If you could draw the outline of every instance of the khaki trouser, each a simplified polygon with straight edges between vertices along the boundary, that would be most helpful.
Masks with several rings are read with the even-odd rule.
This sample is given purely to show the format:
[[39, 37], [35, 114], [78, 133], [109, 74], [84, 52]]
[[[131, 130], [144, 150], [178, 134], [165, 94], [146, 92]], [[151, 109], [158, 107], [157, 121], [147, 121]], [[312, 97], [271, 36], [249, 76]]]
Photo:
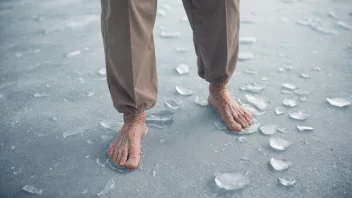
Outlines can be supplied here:
[[[156, 16], [157, 0], [101, 0], [102, 8], [102, 15], [101, 20], [106, 62], [108, 84], [114, 106], [120, 113], [138, 113], [151, 108], [155, 105], [157, 96], [157, 81], [155, 56], [153, 34], [153, 29]], [[236, 67], [239, 45], [239, 0], [182, 0], [193, 31], [193, 39], [197, 57], [198, 75], [210, 83], [217, 84], [222, 84], [227, 83]]]

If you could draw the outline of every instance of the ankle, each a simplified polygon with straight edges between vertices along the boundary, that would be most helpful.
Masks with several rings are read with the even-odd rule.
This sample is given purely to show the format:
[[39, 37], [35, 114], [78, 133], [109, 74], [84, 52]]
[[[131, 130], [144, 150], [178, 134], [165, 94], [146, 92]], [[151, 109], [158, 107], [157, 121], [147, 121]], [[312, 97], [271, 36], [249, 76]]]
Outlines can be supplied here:
[[209, 91], [211, 95], [215, 95], [228, 93], [227, 92], [228, 88], [227, 87], [227, 82], [226, 84], [222, 84], [218, 85], [214, 84], [209, 84]]
[[127, 113], [129, 114], [124, 113], [123, 116], [124, 122], [127, 124], [132, 123], [130, 124], [141, 123], [139, 124], [145, 123], [146, 117], [146, 116], [145, 112], [140, 112], [142, 113]]

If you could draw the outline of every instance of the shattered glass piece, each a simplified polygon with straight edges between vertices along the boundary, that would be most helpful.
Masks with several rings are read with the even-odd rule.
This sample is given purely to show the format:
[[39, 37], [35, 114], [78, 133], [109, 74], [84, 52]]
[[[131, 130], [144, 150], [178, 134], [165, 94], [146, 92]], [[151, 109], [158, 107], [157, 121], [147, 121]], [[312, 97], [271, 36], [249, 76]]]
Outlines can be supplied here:
[[292, 99], [284, 99], [282, 102], [282, 104], [288, 107], [294, 107], [298, 105], [296, 104], [298, 104], [296, 100]]
[[102, 167], [105, 167], [105, 164], [101, 161], [100, 156], [98, 159], [97, 157], [96, 163]]
[[101, 135], [101, 139], [103, 140], [107, 140], [110, 139], [109, 136], [105, 135]]
[[256, 37], [240, 37], [239, 39], [239, 43], [242, 44], [251, 44], [256, 42]]
[[176, 50], [177, 53], [184, 53], [189, 51], [189, 49], [187, 48], [177, 47]]
[[276, 107], [275, 112], [278, 116], [279, 115], [286, 113], [285, 112], [283, 108], [279, 106], [280, 107]]
[[297, 89], [296, 85], [294, 85], [290, 83], [286, 83], [282, 84], [282, 88], [283, 86], [284, 88], [292, 90]]
[[243, 24], [254, 24], [254, 21], [249, 19], [240, 19], [240, 23]]
[[35, 187], [31, 185], [27, 185], [25, 186], [21, 189], [31, 194], [37, 195], [41, 195], [43, 194], [43, 190], [42, 189], [38, 189]]
[[262, 77], [261, 80], [263, 81], [267, 81], [269, 79], [266, 77]]
[[330, 18], [334, 19], [338, 19], [337, 15], [332, 11], [331, 11], [327, 14]]
[[318, 66], [317, 66], [312, 69], [315, 71], [320, 72], [322, 69]]
[[165, 103], [170, 109], [177, 110], [181, 108], [179, 103], [174, 100], [170, 99], [169, 99], [165, 101]]
[[106, 76], [107, 72], [106, 74], [106, 68], [101, 68], [98, 72], [98, 74], [102, 76]]
[[279, 183], [285, 186], [291, 186], [295, 184], [296, 180], [292, 177], [278, 177], [278, 179]]
[[115, 183], [113, 179], [112, 180], [111, 178], [105, 186], [103, 190], [97, 194], [99, 197], [103, 195], [105, 195], [115, 188]]
[[257, 120], [253, 118], [252, 121], [253, 122], [249, 125], [250, 126], [244, 129], [244, 134], [249, 134], [257, 132], [259, 130], [260, 124]]
[[304, 95], [304, 96], [299, 97], [299, 100], [302, 102], [304, 102], [308, 100], [308, 97]]
[[157, 16], [161, 16], [159, 17], [164, 16], [166, 15], [166, 11], [162, 9], [157, 9]]
[[180, 20], [180, 22], [185, 23], [189, 22], [188, 21], [188, 17], [186, 16], [182, 17]]
[[177, 38], [181, 35], [180, 34], [179, 32], [171, 32], [161, 31], [159, 35], [161, 38]]
[[87, 95], [89, 97], [93, 96], [94, 94], [95, 96], [95, 92], [88, 92]]
[[68, 58], [82, 54], [81, 53], [81, 51], [79, 50], [75, 50], [77, 51], [73, 51], [67, 54], [66, 55], [67, 59]]
[[153, 177], [155, 177], [156, 173], [159, 169], [159, 164], [157, 164], [154, 168], [152, 174]]
[[217, 173], [215, 178], [215, 182], [218, 187], [227, 190], [237, 190], [242, 188], [249, 184], [249, 178], [243, 174], [239, 172], [227, 172], [223, 173]]
[[32, 96], [35, 98], [40, 98], [49, 97], [50, 95], [46, 93], [36, 93]]
[[249, 103], [253, 105], [260, 110], [263, 111], [268, 107], [271, 102], [269, 99], [261, 97], [257, 95], [252, 95], [246, 94], [246, 98]]
[[123, 125], [123, 123], [115, 122], [117, 121], [108, 120], [104, 120], [100, 122], [100, 125], [105, 128], [110, 129], [114, 131], [117, 131], [121, 129]]
[[301, 131], [311, 131], [315, 129], [312, 127], [307, 126], [303, 126], [297, 125], [298, 130]]
[[176, 91], [181, 95], [185, 96], [189, 96], [193, 94], [194, 92], [193, 90], [186, 88], [178, 86], [176, 86]]
[[280, 67], [276, 70], [281, 73], [285, 71], [285, 69], [281, 67]]
[[263, 125], [260, 127], [259, 128], [262, 133], [266, 135], [270, 135], [274, 134], [277, 130], [278, 126], [277, 128], [277, 125], [271, 124], [266, 124], [268, 125]]
[[238, 55], [238, 61], [245, 61], [250, 60], [254, 58], [254, 55], [250, 52], [239, 52]]
[[14, 175], [18, 175], [22, 173], [22, 167], [23, 169], [22, 165], [17, 171], [13, 172]]
[[309, 116], [309, 114], [307, 114], [301, 111], [294, 111], [296, 112], [291, 112], [289, 113], [289, 117], [296, 120], [300, 120], [302, 121], [308, 118]]
[[276, 137], [271, 137], [269, 140], [269, 145], [273, 148], [277, 150], [278, 150], [282, 151], [287, 149], [290, 145], [291, 147], [291, 142], [290, 142], [287, 140], [282, 138]]
[[282, 91], [281, 89], [281, 93], [286, 94], [292, 94], [292, 91], [287, 90], [283, 89]]
[[310, 91], [307, 91], [298, 89], [294, 91], [297, 95], [309, 95], [310, 93]]
[[297, 23], [296, 24], [304, 26], [310, 26], [311, 22], [307, 20], [299, 20], [295, 22]]
[[272, 166], [276, 171], [280, 171], [287, 170], [292, 164], [292, 162], [284, 159], [283, 160], [274, 158], [271, 158], [270, 161], [270, 163]]
[[301, 73], [300, 75], [301, 77], [306, 79], [311, 77], [310, 76], [310, 75], [306, 73]]
[[159, 112], [153, 113], [151, 114], [146, 117], [146, 124], [149, 126], [161, 129], [164, 128], [168, 127], [172, 125], [174, 121], [174, 112], [166, 110], [164, 110]]
[[194, 101], [195, 103], [203, 107], [208, 106], [208, 100], [204, 98], [201, 98], [198, 96], [197, 95]]
[[84, 128], [74, 128], [76, 129], [72, 129], [64, 132], [63, 134], [63, 138], [67, 138], [67, 137], [81, 133], [82, 133], [88, 129]]
[[252, 83], [243, 84], [240, 86], [240, 90], [249, 92], [258, 93], [262, 91], [266, 88], [266, 85], [261, 83], [257, 83], [256, 82]]
[[238, 136], [238, 142], [243, 143], [249, 143], [249, 142], [248, 138], [244, 136], [240, 136], [239, 138]]
[[185, 64], [179, 64], [176, 68], [176, 70], [180, 75], [189, 73], [189, 66]]
[[337, 24], [339, 27], [345, 30], [352, 31], [352, 26], [348, 24], [347, 23], [342, 21], [338, 21]]
[[262, 115], [266, 112], [264, 111], [260, 111], [256, 108], [251, 105], [247, 104], [244, 104], [242, 105], [250, 114], [255, 115], [257, 116]]
[[351, 105], [351, 101], [349, 99], [343, 98], [329, 98], [325, 99], [327, 100], [329, 104], [333, 106], [339, 107], [343, 108], [342, 107], [350, 106]]
[[253, 69], [247, 69], [243, 71], [244, 73], [248, 74], [252, 74], [253, 75], [258, 73], [258, 71]]
[[283, 68], [287, 71], [292, 71], [293, 69], [294, 68], [290, 65], [288, 65]]
[[220, 120], [216, 120], [215, 123], [215, 128], [219, 130], [228, 130], [226, 124]]

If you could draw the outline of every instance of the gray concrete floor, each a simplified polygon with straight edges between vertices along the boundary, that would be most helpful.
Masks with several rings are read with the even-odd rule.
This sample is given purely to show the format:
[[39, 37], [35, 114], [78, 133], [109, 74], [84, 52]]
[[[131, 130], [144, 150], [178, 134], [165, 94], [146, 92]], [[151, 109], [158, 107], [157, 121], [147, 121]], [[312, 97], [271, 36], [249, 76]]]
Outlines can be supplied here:
[[[0, 197], [36, 197], [21, 190], [27, 184], [43, 190], [42, 197], [95, 197], [112, 178], [116, 185], [105, 197], [312, 197], [352, 197], [351, 107], [341, 108], [333, 107], [326, 102], [326, 97], [352, 97], [352, 31], [345, 30], [335, 25], [340, 20], [352, 25], [352, 2], [348, 0], [304, 0], [291, 1], [269, 0], [265, 1], [249, 0], [241, 1], [241, 17], [255, 23], [241, 25], [241, 36], [254, 36], [258, 41], [252, 45], [240, 45], [240, 52], [252, 52], [255, 56], [251, 61], [240, 62], [230, 84], [231, 93], [245, 102], [245, 92], [238, 90], [241, 83], [260, 82], [262, 77], [267, 77], [267, 88], [258, 95], [268, 97], [273, 101], [264, 115], [255, 117], [262, 124], [274, 124], [287, 129], [287, 133], [276, 132], [275, 136], [282, 137], [293, 143], [288, 150], [281, 152], [273, 151], [268, 144], [269, 137], [259, 132], [248, 136], [250, 143], [238, 143], [238, 136], [214, 129], [214, 120], [219, 118], [211, 109], [197, 106], [192, 100], [197, 96], [207, 96], [207, 84], [197, 76], [195, 53], [193, 51], [192, 34], [189, 25], [180, 21], [185, 15], [181, 0], [158, 1], [160, 9], [165, 4], [171, 7], [164, 16], [158, 17], [155, 26], [155, 38], [159, 83], [158, 104], [149, 113], [168, 109], [164, 104], [165, 99], [172, 98], [180, 102], [182, 109], [175, 111], [173, 126], [163, 129], [150, 128], [143, 141], [143, 158], [141, 166], [135, 172], [123, 173], [112, 170], [106, 163], [104, 168], [96, 162], [98, 158], [104, 158], [104, 152], [115, 132], [99, 125], [102, 120], [121, 122], [121, 116], [113, 109], [105, 78], [97, 73], [105, 65], [100, 29], [100, 2], [95, 0], [1, 0], [0, 5], [0, 157]], [[216, 187], [214, 180], [215, 172], [235, 171], [247, 172], [251, 182], [243, 190], [227, 192]], [[293, 83], [301, 89], [311, 91], [307, 102], [299, 102], [298, 106], [291, 109], [285, 108], [285, 115], [275, 115], [275, 109], [284, 98], [294, 98], [295, 94], [281, 94], [281, 83]], [[296, 24], [297, 20], [309, 18], [318, 18], [327, 30], [336, 29], [337, 34], [327, 35], [308, 27]], [[292, 166], [286, 172], [275, 172], [268, 163], [271, 157], [290, 159]], [[287, 112], [303, 110], [311, 115], [304, 123], [290, 119]], [[171, 31], [181, 32], [178, 39], [164, 39], [159, 37], [160, 25]], [[297, 183], [289, 188], [279, 185], [277, 176], [293, 176]], [[175, 85], [192, 88], [196, 93], [188, 98], [175, 93]], [[179, 76], [174, 69], [180, 63], [189, 64], [191, 70], [189, 75]], [[296, 128], [297, 124], [315, 127], [313, 132], [299, 132]], [[80, 130], [85, 131], [63, 139], [63, 132]], [[180, 54], [175, 52], [175, 47], [185, 47], [190, 49], [189, 53]], [[291, 64], [293, 70], [280, 73], [277, 69]], [[82, 54], [68, 58], [64, 55], [79, 49]], [[34, 93], [45, 93], [51, 96], [35, 99]], [[254, 69], [259, 72], [254, 75], [245, 74], [245, 69]], [[308, 73], [311, 77], [305, 80], [298, 75], [303, 72]], [[330, 11], [334, 12], [338, 19], [327, 16]], [[313, 71], [315, 66], [322, 68], [321, 72]], [[153, 178], [153, 170], [159, 166]], [[91, 97], [88, 92], [95, 92]], [[257, 150], [261, 147], [263, 152]]]

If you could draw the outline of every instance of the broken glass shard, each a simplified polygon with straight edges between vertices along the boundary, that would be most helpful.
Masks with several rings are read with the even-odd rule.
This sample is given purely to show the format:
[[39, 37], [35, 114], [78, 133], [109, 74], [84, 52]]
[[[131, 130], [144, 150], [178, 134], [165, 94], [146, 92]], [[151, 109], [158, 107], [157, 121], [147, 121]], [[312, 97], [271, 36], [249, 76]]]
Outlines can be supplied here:
[[343, 98], [328, 98], [326, 99], [330, 105], [338, 107], [344, 107], [349, 106], [351, 105], [351, 101], [349, 99]]
[[95, 92], [88, 92], [87, 95], [89, 97], [93, 96], [94, 94], [95, 96]]
[[277, 125], [271, 124], [266, 124], [268, 125], [264, 125], [260, 127], [259, 128], [262, 133], [266, 135], [270, 135], [274, 134], [277, 130], [278, 126], [277, 128]]
[[197, 95], [194, 101], [195, 103], [203, 107], [208, 106], [208, 102], [207, 99], [203, 98], [201, 98], [198, 96]]
[[266, 77], [262, 77], [261, 80], [263, 81], [267, 81], [269, 79]]
[[279, 183], [285, 186], [291, 186], [295, 184], [296, 180], [292, 177], [278, 177], [278, 179]]
[[177, 38], [181, 35], [180, 34], [179, 32], [169, 32], [161, 31], [159, 35], [161, 38]]
[[249, 134], [257, 132], [259, 130], [260, 124], [257, 120], [253, 118], [252, 121], [253, 122], [249, 125], [250, 126], [244, 129], [244, 134]]
[[82, 54], [81, 53], [81, 51], [77, 50], [75, 51], [73, 51], [67, 54], [66, 55], [67, 59], [68, 58]]
[[104, 140], [110, 139], [109, 136], [105, 135], [101, 135], [101, 139]]
[[159, 164], [157, 164], [154, 168], [152, 174], [153, 177], [155, 177], [156, 173], [159, 169]]
[[32, 96], [35, 98], [41, 98], [48, 97], [51, 95], [44, 93], [36, 93]]
[[169, 99], [165, 101], [165, 103], [170, 109], [177, 110], [181, 108], [179, 103], [174, 100], [170, 99]]
[[254, 58], [254, 55], [252, 53], [248, 52], [239, 52], [238, 57], [238, 61], [245, 61], [250, 60]]
[[329, 17], [333, 19], [338, 19], [338, 18], [334, 12], [332, 11], [331, 10], [328, 14]]
[[288, 107], [294, 107], [298, 105], [296, 104], [298, 104], [296, 100], [292, 99], [284, 99], [282, 102], [282, 104]]
[[252, 95], [246, 94], [246, 98], [249, 103], [253, 105], [260, 110], [263, 111], [268, 107], [271, 102], [269, 99], [261, 97], [257, 95]]
[[308, 100], [308, 97], [306, 96], [303, 96], [299, 97], [299, 100], [302, 102], [304, 102]]
[[311, 77], [310, 76], [310, 75], [306, 73], [301, 73], [300, 75], [301, 77], [306, 79]]
[[269, 140], [269, 145], [273, 148], [277, 150], [282, 150], [280, 151], [286, 150], [290, 145], [291, 147], [291, 143], [287, 140], [282, 138], [276, 137], [271, 137]]
[[251, 44], [256, 42], [256, 37], [240, 37], [239, 39], [239, 43], [242, 44]]
[[297, 95], [309, 95], [310, 93], [310, 91], [307, 91], [298, 89], [294, 91]]
[[227, 127], [225, 123], [220, 120], [216, 120], [215, 123], [215, 128], [219, 130], [227, 130]]
[[31, 185], [27, 185], [25, 186], [21, 189], [29, 193], [37, 195], [41, 195], [43, 194], [43, 190], [42, 189], [38, 189], [35, 187]]
[[123, 123], [115, 122], [117, 121], [108, 120], [104, 120], [100, 122], [100, 125], [105, 128], [110, 129], [114, 131], [117, 131], [121, 129], [123, 125]]
[[249, 178], [243, 174], [239, 172], [226, 172], [224, 173], [217, 173], [215, 176], [215, 182], [218, 187], [227, 190], [235, 190], [240, 189], [244, 187], [249, 184]]
[[271, 166], [276, 170], [278, 171], [282, 171], [288, 169], [292, 164], [292, 162], [284, 159], [283, 160], [274, 158], [271, 158], [270, 161]]
[[282, 127], [283, 128], [278, 128], [278, 131], [282, 133], [287, 133], [287, 129]]
[[255, 115], [257, 116], [262, 115], [266, 112], [264, 111], [260, 111], [256, 108], [251, 105], [247, 104], [243, 104], [242, 106], [248, 111], [251, 113], [249, 114]]
[[63, 134], [63, 138], [67, 138], [67, 137], [81, 133], [82, 133], [88, 129], [84, 128], [74, 128], [76, 129], [72, 129], [64, 132]]
[[276, 107], [275, 112], [277, 115], [280, 115], [285, 113], [284, 109], [281, 107]]
[[320, 72], [322, 69], [319, 67], [317, 66], [312, 69], [315, 71]]
[[281, 85], [283, 86], [282, 87], [286, 88], [287, 89], [293, 90], [297, 88], [295, 85], [289, 83], [285, 83]]
[[182, 17], [180, 20], [180, 22], [185, 23], [189, 22], [188, 21], [188, 17], [186, 16]]
[[107, 72], [106, 74], [106, 69], [105, 68], [101, 68], [98, 72], [98, 74], [102, 76], [106, 76]]
[[243, 71], [244, 73], [248, 74], [252, 74], [253, 75], [257, 73], [258, 73], [258, 71], [253, 69], [247, 69]]
[[254, 24], [254, 21], [249, 19], [240, 19], [240, 23], [243, 24]]
[[281, 93], [286, 94], [292, 94], [292, 91], [287, 90], [283, 89], [282, 91], [281, 89]]
[[290, 65], [287, 65], [287, 67], [286, 65], [284, 69], [287, 71], [292, 71], [293, 69], [294, 68]]
[[193, 94], [194, 92], [193, 90], [186, 88], [178, 86], [176, 86], [176, 91], [181, 95], [185, 96], [189, 96]]
[[176, 68], [176, 70], [180, 75], [189, 73], [189, 66], [185, 64], [179, 64]]
[[158, 9], [157, 12], [157, 16], [165, 16], [166, 15], [166, 11], [162, 9]]
[[285, 71], [285, 69], [281, 67], [280, 67], [276, 70], [281, 73]]
[[248, 138], [244, 136], [240, 136], [239, 138], [238, 136], [238, 142], [243, 143], [248, 143], [249, 142]]
[[240, 90], [249, 92], [258, 93], [264, 90], [266, 86], [265, 84], [259, 83], [254, 83], [256, 82], [252, 83], [243, 84], [240, 86]]
[[296, 120], [300, 120], [302, 121], [308, 118], [309, 116], [310, 115], [301, 111], [294, 111], [296, 112], [291, 112], [289, 113], [289, 117]]
[[345, 22], [341, 21], [338, 21], [337, 24], [339, 27], [345, 30], [352, 31], [352, 26], [351, 26]]
[[298, 130], [301, 131], [311, 131], [315, 128], [307, 126], [303, 126], [297, 125]]
[[178, 47], [177, 49], [176, 47], [176, 52], [179, 53], [184, 53], [190, 51], [186, 48]]
[[115, 183], [113, 179], [109, 180], [107, 184], [105, 186], [103, 190], [97, 194], [99, 197], [103, 195], [105, 195], [115, 188]]
[[105, 167], [104, 161], [103, 163], [100, 158], [101, 157], [97, 158], [96, 163], [102, 167]]
[[146, 123], [147, 125], [152, 127], [159, 128], [159, 129], [168, 127], [172, 125], [174, 121], [174, 112], [166, 110], [165, 110], [163, 111], [162, 111], [154, 113], [151, 114], [146, 117]]

